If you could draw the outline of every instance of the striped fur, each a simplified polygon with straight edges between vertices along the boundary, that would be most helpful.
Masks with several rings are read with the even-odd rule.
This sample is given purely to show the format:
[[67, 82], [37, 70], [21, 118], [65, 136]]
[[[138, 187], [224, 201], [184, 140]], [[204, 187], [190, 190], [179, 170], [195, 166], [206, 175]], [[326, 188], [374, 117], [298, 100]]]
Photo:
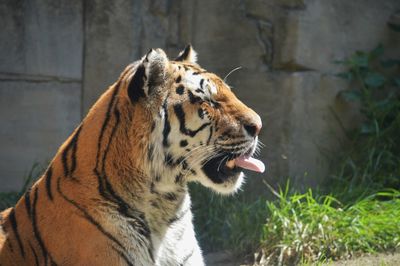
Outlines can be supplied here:
[[222, 176], [212, 176], [209, 164], [223, 154], [229, 157], [245, 152], [257, 144], [257, 136], [250, 136], [243, 128], [244, 124], [260, 123], [258, 116], [235, 97], [228, 87], [219, 77], [200, 68], [195, 62], [196, 54], [189, 45], [176, 60], [170, 61], [161, 49], [152, 50], [140, 60], [127, 67], [116, 82], [104, 93], [91, 109], [87, 116], [60, 148], [44, 174], [25, 194], [15, 206], [0, 213], [0, 265], [204, 265], [202, 255], [194, 234], [187, 183], [192, 181], [201, 183], [221, 193], [232, 193], [240, 187], [244, 175], [240, 172]]

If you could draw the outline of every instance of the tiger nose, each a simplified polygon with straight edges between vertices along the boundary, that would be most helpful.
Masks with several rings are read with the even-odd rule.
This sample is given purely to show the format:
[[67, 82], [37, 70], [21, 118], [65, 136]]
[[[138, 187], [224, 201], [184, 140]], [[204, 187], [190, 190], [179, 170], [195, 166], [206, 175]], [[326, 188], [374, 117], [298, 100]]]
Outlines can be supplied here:
[[254, 137], [258, 135], [262, 127], [262, 125], [261, 118], [257, 115], [255, 115], [251, 120], [247, 121], [243, 124], [243, 126], [246, 132], [252, 137]]

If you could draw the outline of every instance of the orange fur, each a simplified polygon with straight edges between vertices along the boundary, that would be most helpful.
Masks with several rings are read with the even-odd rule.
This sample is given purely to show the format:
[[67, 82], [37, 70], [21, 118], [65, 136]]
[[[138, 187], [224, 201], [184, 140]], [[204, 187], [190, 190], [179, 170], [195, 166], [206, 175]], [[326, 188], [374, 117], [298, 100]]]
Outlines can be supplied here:
[[[164, 236], [169, 229], [168, 225], [157, 227], [165, 220], [172, 221], [180, 209], [184, 198], [187, 193], [186, 182], [191, 181], [190, 177], [170, 186], [153, 184], [155, 178], [145, 165], [154, 164], [158, 162], [149, 162], [150, 137], [156, 118], [165, 97], [169, 97], [167, 109], [171, 125], [179, 123], [177, 116], [173, 115], [173, 104], [182, 104], [188, 121], [197, 115], [198, 107], [190, 104], [186, 98], [175, 93], [176, 86], [175, 81], [184, 72], [183, 67], [189, 68], [193, 71], [205, 71], [197, 65], [187, 62], [170, 62], [166, 67], [162, 88], [156, 88], [155, 96], [150, 103], [140, 100], [135, 105], [130, 101], [128, 93], [129, 86], [138, 68], [138, 62], [128, 66], [116, 82], [99, 99], [79, 126], [61, 146], [44, 174], [18, 202], [14, 208], [9, 208], [1, 213], [0, 228], [0, 265], [45, 265], [49, 264], [68, 265], [117, 265], [134, 264], [136, 260], [139, 265], [152, 265], [157, 259], [151, 250], [153, 238], [144, 238], [147, 234]], [[223, 134], [227, 130], [235, 131], [242, 127], [243, 121], [253, 121], [259, 119], [254, 112], [238, 100], [222, 80], [213, 74], [205, 73], [201, 75], [219, 88], [214, 100], [222, 106], [216, 109], [211, 107], [206, 101], [200, 105], [218, 125], [213, 135]], [[151, 209], [149, 205], [162, 205], [168, 199], [178, 203], [168, 203], [161, 208]], [[124, 229], [134, 227], [134, 231]], [[164, 129], [160, 123], [160, 132]], [[163, 184], [169, 182], [166, 178]]]

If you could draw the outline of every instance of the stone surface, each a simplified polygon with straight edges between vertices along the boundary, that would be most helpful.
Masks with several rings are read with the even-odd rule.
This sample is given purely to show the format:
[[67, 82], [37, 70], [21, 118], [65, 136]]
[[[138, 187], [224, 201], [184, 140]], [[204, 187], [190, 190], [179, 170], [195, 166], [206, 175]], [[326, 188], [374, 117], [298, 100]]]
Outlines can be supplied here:
[[[193, 31], [192, 42], [195, 48], [199, 53], [199, 63], [210, 71], [214, 71], [223, 76], [236, 67], [241, 66], [254, 69], [266, 69], [265, 59], [270, 57], [261, 37], [259, 26], [257, 22], [246, 16], [246, 12], [242, 2], [237, 0], [227, 0], [221, 1], [205, 0], [198, 3], [193, 13], [192, 24], [191, 26]], [[261, 27], [267, 27], [267, 25], [261, 25]]]
[[394, 57], [400, 57], [400, 38], [399, 34], [388, 30], [387, 23], [394, 12], [400, 9], [400, 1], [394, 0], [383, 1], [367, 0], [361, 0], [345, 1], [347, 0], [333, 1], [306, 0], [305, 3], [306, 8], [290, 13], [287, 18], [286, 25], [286, 37], [282, 42], [283, 47], [275, 56], [275, 67], [280, 68], [290, 67], [295, 68], [297, 67], [316, 70], [325, 73], [334, 73], [340, 71], [341, 67], [332, 63], [336, 60], [343, 59], [354, 53], [357, 50], [371, 50], [381, 42], [387, 49], [387, 53]]
[[85, 46], [83, 116], [109, 85], [116, 81], [119, 75], [126, 66], [134, 61], [139, 59], [152, 48], [162, 48], [168, 50], [169, 47], [176, 51], [177, 44], [178, 16], [174, 15], [180, 2], [176, 0], [176, 4], [170, 6], [169, 1], [163, 0], [142, 1], [138, 0], [119, 0], [110, 2], [98, 0], [85, 1]]
[[83, 46], [82, 40], [83, 36], [82, 23], [82, 1], [76, 0], [64, 0], [60, 1], [44, 0], [29, 1], [17, 0], [6, 0], [0, 2], [0, 23], [1, 27], [0, 36], [0, 49], [1, 53], [0, 68], [0, 72], [5, 73], [23, 74], [47, 76], [68, 78], [77, 80], [81, 79], [82, 68]]
[[85, 18], [85, 50], [83, 86], [83, 117], [98, 98], [111, 84], [115, 82], [122, 71], [128, 64], [140, 58], [141, 54], [141, 45], [140, 40], [142, 32], [140, 12], [141, 12], [141, 5], [140, 1], [133, 1], [123, 0], [111, 1], [92, 0], [84, 2]]
[[17, 81], [0, 81], [0, 120], [2, 125], [0, 128], [0, 167], [1, 171], [0, 186], [0, 191], [20, 190], [24, 180], [34, 164], [37, 163], [46, 166], [56, 152], [58, 148], [71, 133], [80, 121], [80, 112], [81, 84], [72, 82], [61, 83], [59, 82], [37, 82]]
[[286, 148], [286, 154], [284, 154], [288, 163], [288, 176], [294, 179], [296, 187], [304, 191], [309, 187], [315, 187], [322, 184], [325, 178], [330, 172], [331, 163], [337, 158], [346, 143], [346, 131], [355, 125], [360, 119], [358, 112], [340, 100], [337, 96], [339, 91], [345, 89], [348, 85], [340, 79], [328, 75], [324, 75], [317, 72], [298, 72], [292, 74], [290, 78], [291, 83], [288, 87], [290, 98], [290, 110], [287, 114], [289, 123], [285, 125], [288, 129], [287, 134], [287, 143], [282, 143]]

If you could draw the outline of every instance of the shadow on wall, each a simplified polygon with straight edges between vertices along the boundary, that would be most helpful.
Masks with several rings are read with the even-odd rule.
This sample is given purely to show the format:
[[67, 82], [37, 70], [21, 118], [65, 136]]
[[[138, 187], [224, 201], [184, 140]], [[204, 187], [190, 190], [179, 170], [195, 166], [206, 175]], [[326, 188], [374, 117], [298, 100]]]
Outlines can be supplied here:
[[92, 104], [106, 87], [114, 82], [124, 67], [153, 47], [162, 47], [173, 57], [186, 43], [192, 43], [199, 54], [199, 61], [202, 66], [223, 76], [240, 65], [244, 68], [230, 76], [228, 82], [239, 97], [262, 116], [264, 127], [260, 139], [267, 145], [262, 152], [262, 158], [268, 166], [264, 176], [254, 174], [248, 181], [250, 189], [257, 193], [265, 192], [262, 177], [273, 184], [291, 175], [299, 188], [318, 185], [327, 173], [331, 161], [346, 140], [336, 118], [348, 129], [359, 116], [344, 103], [337, 101], [336, 95], [346, 85], [334, 76], [341, 68], [332, 61], [346, 57], [356, 49], [369, 50], [382, 40], [391, 56], [399, 56], [400, 38], [386, 30], [386, 25], [391, 16], [395, 19], [395, 11], [400, 9], [400, 1], [388, 0], [383, 4], [375, 0], [333, 1], [301, 0], [233, 0], [212, 1], [156, 0], [152, 1], [122, 0], [107, 2], [98, 0], [86, 1], [71, 0], [57, 1], [44, 0], [35, 2], [6, 0], [0, 3], [1, 40], [0, 83], [0, 120], [2, 124], [0, 135], [0, 167], [1, 171], [0, 192], [22, 187], [23, 177], [35, 162], [44, 162], [52, 157], [58, 147], [74, 129]]

